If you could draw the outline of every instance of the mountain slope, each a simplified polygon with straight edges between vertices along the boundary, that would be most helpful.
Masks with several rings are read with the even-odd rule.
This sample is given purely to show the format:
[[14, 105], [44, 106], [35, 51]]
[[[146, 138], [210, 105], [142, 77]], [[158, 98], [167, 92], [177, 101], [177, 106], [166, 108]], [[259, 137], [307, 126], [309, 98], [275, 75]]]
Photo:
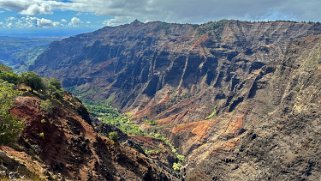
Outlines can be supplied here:
[[[93, 124], [97, 125], [101, 124], [91, 118], [87, 110], [80, 101], [69, 94], [58, 90], [52, 91], [50, 86], [55, 84], [50, 84], [44, 89], [33, 90], [24, 83], [14, 84], [8, 83], [9, 79], [0, 76], [0, 99], [2, 104], [0, 108], [0, 180], [5, 179], [40, 180], [154, 180], [178, 180], [175, 176], [171, 175], [165, 167], [161, 167], [153, 160], [135, 149], [130, 147], [97, 133]], [[18, 124], [20, 122], [24, 124], [19, 135], [20, 126], [13, 129], [7, 125]], [[11, 137], [16, 137], [16, 139], [10, 139], [5, 136], [14, 130], [16, 130]]]
[[[185, 175], [188, 180], [241, 180], [260, 180], [264, 179], [281, 180], [290, 178], [313, 180], [320, 177], [319, 152], [317, 148], [320, 141], [318, 134], [320, 126], [320, 70], [321, 58], [320, 41], [321, 27], [320, 23], [276, 22], [259, 22], [221, 21], [198, 25], [183, 25], [158, 22], [142, 23], [136, 21], [130, 24], [117, 27], [107, 27], [92, 33], [80, 35], [54, 43], [39, 57], [31, 68], [43, 75], [56, 77], [62, 80], [64, 86], [85, 99], [105, 100], [131, 116], [144, 126], [144, 119], [154, 119], [157, 124], [152, 127], [171, 139], [180, 152], [187, 156]], [[299, 146], [309, 146], [309, 151]]]

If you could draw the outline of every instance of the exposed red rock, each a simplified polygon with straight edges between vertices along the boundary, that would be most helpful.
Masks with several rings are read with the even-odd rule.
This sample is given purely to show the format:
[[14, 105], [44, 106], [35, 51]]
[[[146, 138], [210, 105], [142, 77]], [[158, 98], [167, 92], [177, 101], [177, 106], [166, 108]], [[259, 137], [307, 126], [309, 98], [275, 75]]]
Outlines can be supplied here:
[[92, 100], [106, 100], [124, 112], [129, 112], [138, 123], [147, 118], [155, 120], [160, 131], [169, 138], [187, 157], [185, 179], [190, 180], [316, 180], [320, 177], [320, 144], [321, 86], [320, 62], [321, 56], [321, 23], [277, 22], [258, 22], [221, 21], [197, 25], [185, 25], [157, 22], [132, 24], [115, 27], [107, 27], [95, 32], [76, 36], [52, 44], [46, 52], [39, 57], [32, 69], [44, 75], [60, 78], [66, 86], [83, 97]]
[[[51, 111], [45, 110], [41, 107], [41, 99], [36, 96], [25, 96], [17, 97], [15, 101], [14, 106], [10, 111], [12, 115], [19, 119], [24, 121], [25, 127], [20, 139], [18, 148], [3, 146], [0, 147], [0, 151], [5, 154], [7, 159], [11, 159], [15, 166], [23, 168], [28, 171], [17, 172], [26, 179], [34, 179], [36, 178], [46, 180], [54, 179], [79, 180], [166, 180], [178, 179], [167, 171], [157, 165], [155, 161], [136, 150], [127, 146], [112, 141], [108, 138], [98, 134], [86, 119], [87, 113], [81, 103], [76, 99], [66, 94], [63, 103], [58, 103]], [[78, 111], [83, 111], [81, 115]], [[5, 158], [0, 158], [1, 162]], [[9, 164], [8, 160], [5, 164]]]

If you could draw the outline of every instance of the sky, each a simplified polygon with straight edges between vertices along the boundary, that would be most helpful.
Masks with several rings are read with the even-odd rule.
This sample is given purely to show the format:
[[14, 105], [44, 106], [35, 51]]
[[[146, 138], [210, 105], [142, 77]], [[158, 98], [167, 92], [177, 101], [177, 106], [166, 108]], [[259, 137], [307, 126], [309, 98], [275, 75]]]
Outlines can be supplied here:
[[107, 26], [115, 26], [132, 22], [137, 19], [143, 22], [154, 21], [160, 21], [180, 23], [190, 23], [197, 24], [224, 19], [232, 19], [258, 21], [277, 20], [310, 21], [321, 21], [321, 0], [0, 0], [0, 36], [68, 36], [84, 32], [89, 32]]

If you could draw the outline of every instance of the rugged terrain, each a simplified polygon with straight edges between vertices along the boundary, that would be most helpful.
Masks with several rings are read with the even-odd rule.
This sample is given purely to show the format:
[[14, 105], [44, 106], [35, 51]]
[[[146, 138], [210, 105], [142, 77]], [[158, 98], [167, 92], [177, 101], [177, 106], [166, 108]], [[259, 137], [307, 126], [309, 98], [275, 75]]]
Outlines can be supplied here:
[[[180, 24], [171, 24], [159, 22], [143, 23], [136, 21], [130, 24], [114, 27], [106, 27], [95, 32], [76, 36], [51, 44], [45, 52], [40, 55], [31, 69], [45, 76], [60, 78], [65, 88], [72, 91], [85, 100], [104, 100], [128, 114], [145, 129], [155, 129], [170, 138], [179, 151], [187, 157], [182, 173], [187, 180], [314, 180], [321, 178], [320, 136], [321, 130], [321, 91], [321, 23], [277, 22], [256, 22], [226, 21], [212, 22], [200, 25]], [[147, 119], [155, 120], [156, 124], [148, 127], [143, 123]]]
[[[126, 140], [131, 143], [134, 144], [127, 135], [114, 128], [104, 124], [89, 115], [87, 110], [78, 99], [66, 92], [60, 92], [57, 98], [57, 89], [53, 92], [49, 91], [50, 85], [44, 93], [43, 89], [36, 91], [26, 85], [15, 85], [7, 82], [13, 80], [6, 77], [2, 81], [3, 75], [0, 81], [0, 99], [1, 103], [0, 110], [0, 179], [21, 180], [178, 180], [177, 175], [172, 173], [171, 168], [149, 157], [142, 151], [128, 144], [121, 143], [120, 139]], [[114, 138], [103, 136], [113, 130], [119, 131], [119, 138], [115, 137]], [[21, 133], [19, 130], [18, 122], [22, 122]], [[18, 139], [11, 139], [16, 136]]]

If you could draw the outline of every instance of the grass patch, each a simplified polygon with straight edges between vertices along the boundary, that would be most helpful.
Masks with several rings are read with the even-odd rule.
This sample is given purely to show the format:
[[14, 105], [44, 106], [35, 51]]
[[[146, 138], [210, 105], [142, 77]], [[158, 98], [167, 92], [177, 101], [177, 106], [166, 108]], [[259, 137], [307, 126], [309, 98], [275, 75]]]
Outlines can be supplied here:
[[217, 116], [217, 112], [216, 108], [213, 108], [213, 109], [210, 115], [205, 118], [207, 119], [211, 119]]
[[105, 123], [108, 124], [118, 127], [120, 130], [129, 135], [137, 135], [142, 136], [146, 135], [139, 127], [139, 126], [134, 123], [124, 114], [118, 112], [118, 110], [108, 105], [95, 105], [87, 103], [85, 103], [86, 106], [90, 112], [100, 120]]
[[156, 126], [157, 125], [155, 120], [151, 120], [147, 119], [143, 121], [145, 122], [144, 123], [148, 124], [152, 126]]

